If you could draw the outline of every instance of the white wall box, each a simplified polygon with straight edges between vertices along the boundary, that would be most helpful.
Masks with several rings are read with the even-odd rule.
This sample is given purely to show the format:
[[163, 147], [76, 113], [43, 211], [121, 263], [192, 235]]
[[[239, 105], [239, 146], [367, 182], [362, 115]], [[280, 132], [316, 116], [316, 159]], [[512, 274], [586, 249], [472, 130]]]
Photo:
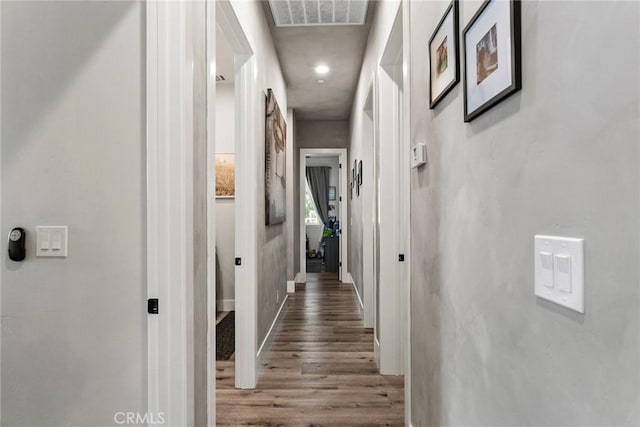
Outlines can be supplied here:
[[535, 239], [534, 250], [535, 266], [535, 295], [584, 314], [584, 239], [536, 235]]

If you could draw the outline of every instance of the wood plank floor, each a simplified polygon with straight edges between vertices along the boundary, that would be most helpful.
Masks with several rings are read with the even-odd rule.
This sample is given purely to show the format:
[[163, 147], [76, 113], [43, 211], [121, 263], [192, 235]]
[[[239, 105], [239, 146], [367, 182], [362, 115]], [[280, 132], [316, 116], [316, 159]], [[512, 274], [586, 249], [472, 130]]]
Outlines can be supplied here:
[[362, 320], [352, 286], [338, 282], [334, 274], [321, 273], [309, 276], [306, 285], [297, 285], [295, 294], [291, 295], [286, 316], [255, 390], [234, 390], [234, 360], [217, 362], [216, 416], [218, 426], [400, 426], [404, 425], [404, 398], [403, 377], [379, 376], [373, 354], [373, 331], [362, 328]]

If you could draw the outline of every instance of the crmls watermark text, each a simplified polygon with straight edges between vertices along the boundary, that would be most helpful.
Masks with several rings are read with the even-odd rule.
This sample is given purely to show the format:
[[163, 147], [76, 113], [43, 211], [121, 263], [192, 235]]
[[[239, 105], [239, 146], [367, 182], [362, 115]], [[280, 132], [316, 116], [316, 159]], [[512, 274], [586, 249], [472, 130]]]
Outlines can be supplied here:
[[163, 412], [153, 413], [124, 412], [116, 412], [113, 417], [116, 424], [123, 425], [161, 425], [165, 423], [165, 415]]

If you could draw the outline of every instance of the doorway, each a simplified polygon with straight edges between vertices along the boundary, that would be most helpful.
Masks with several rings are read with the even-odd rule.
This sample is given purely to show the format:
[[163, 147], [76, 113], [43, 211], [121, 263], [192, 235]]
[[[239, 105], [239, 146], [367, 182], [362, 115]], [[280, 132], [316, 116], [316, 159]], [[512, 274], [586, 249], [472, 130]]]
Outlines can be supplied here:
[[336, 273], [340, 281], [344, 281], [348, 270], [346, 252], [347, 242], [346, 205], [346, 149], [300, 149], [300, 160], [299, 190], [300, 198], [300, 262], [301, 274], [305, 282], [308, 274], [327, 273]]
[[216, 25], [216, 54], [215, 143], [215, 223], [216, 309], [216, 362], [220, 365], [229, 360], [228, 368], [235, 370], [234, 358], [235, 354], [235, 211], [235, 104], [235, 83], [234, 52], [220, 27]]

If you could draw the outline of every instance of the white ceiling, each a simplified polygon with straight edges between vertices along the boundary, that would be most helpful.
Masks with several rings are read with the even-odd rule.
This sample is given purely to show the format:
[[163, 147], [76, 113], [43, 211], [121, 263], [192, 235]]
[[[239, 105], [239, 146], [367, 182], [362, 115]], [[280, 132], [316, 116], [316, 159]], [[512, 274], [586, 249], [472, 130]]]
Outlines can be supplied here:
[[[372, 17], [375, 7], [375, 2], [371, 1], [367, 9], [367, 17], [364, 25], [314, 25], [276, 27], [268, 1], [263, 3], [265, 14], [268, 20], [287, 86], [287, 104], [296, 111], [296, 118], [303, 120], [348, 120], [362, 63]], [[319, 62], [328, 65], [331, 70], [327, 75], [318, 76], [313, 69]], [[323, 84], [317, 83], [318, 79], [326, 80]]]

